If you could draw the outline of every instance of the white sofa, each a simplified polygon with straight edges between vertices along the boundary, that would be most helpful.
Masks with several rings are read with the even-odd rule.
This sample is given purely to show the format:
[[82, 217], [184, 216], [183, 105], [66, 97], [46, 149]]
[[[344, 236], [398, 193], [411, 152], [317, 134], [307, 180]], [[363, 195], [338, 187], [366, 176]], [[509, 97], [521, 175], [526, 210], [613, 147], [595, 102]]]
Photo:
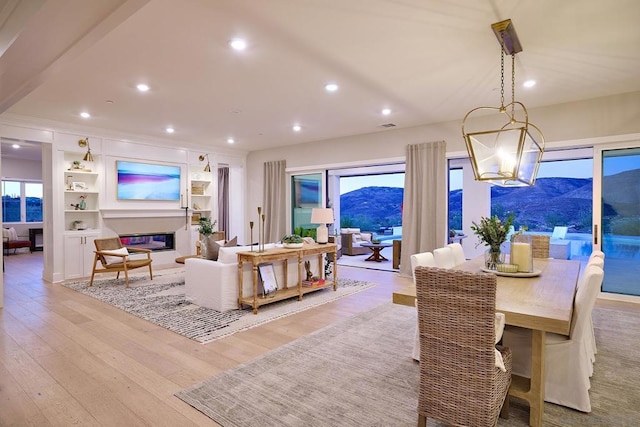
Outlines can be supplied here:
[[[186, 298], [194, 304], [223, 312], [238, 309], [237, 301], [238, 297], [238, 270], [237, 253], [250, 250], [250, 246], [220, 247], [217, 261], [208, 260], [200, 258], [189, 258], [185, 260], [186, 275], [185, 279], [186, 291]], [[252, 267], [250, 263], [243, 263], [243, 296], [253, 295]], [[288, 261], [288, 287], [297, 286], [298, 274], [298, 264], [296, 258], [292, 258]], [[274, 268], [279, 289], [284, 287], [283, 267], [281, 262], [274, 262]], [[320, 275], [317, 259], [317, 254], [304, 259], [311, 260], [311, 270], [315, 277]], [[264, 248], [270, 248], [276, 245], [268, 243]], [[305, 280], [305, 271], [303, 266], [302, 279]]]

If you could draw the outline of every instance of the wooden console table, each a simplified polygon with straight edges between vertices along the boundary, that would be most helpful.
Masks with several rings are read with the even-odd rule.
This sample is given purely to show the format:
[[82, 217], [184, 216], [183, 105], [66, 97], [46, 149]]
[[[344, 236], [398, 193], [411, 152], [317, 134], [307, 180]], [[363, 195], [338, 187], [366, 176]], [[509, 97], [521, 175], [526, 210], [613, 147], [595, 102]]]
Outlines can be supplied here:
[[[298, 296], [298, 300], [302, 300], [302, 296], [306, 293], [333, 286], [334, 292], [337, 288], [337, 244], [327, 243], [329, 244], [306, 244], [300, 249], [274, 248], [267, 249], [262, 252], [252, 251], [245, 251], [237, 253], [238, 263], [238, 308], [242, 308], [243, 304], [251, 306], [255, 315], [259, 306]], [[275, 261], [282, 263], [284, 282], [283, 287], [278, 289], [273, 297], [265, 298], [258, 298], [258, 264]], [[307, 287], [302, 287], [303, 267], [303, 258], [308, 256], [317, 255], [320, 274], [324, 276], [323, 254], [332, 254], [333, 268], [333, 281], [326, 280], [324, 284]], [[248, 262], [252, 264], [253, 295], [247, 297], [243, 296], [243, 262]], [[298, 265], [298, 277], [297, 284], [293, 287], [289, 287], [287, 282], [288, 272], [288, 259], [297, 259]]]

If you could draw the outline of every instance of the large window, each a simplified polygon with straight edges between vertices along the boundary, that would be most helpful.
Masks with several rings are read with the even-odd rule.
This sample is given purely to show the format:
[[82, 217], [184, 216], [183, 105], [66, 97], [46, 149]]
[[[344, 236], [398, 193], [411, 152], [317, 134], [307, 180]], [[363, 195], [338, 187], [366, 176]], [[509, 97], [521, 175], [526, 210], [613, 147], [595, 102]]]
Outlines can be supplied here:
[[42, 222], [42, 201], [43, 187], [41, 182], [31, 182], [2, 180], [2, 187], [3, 223], [36, 222]]

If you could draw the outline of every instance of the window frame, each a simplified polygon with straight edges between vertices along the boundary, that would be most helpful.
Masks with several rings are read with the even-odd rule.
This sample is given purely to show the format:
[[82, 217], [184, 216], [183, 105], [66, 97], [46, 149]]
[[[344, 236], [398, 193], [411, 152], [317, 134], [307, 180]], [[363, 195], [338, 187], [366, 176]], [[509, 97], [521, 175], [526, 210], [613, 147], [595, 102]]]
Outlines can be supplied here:
[[[44, 212], [44, 208], [41, 209], [41, 221], [27, 221], [26, 188], [27, 184], [40, 184], [42, 194], [44, 190], [44, 183], [40, 180], [14, 179], [8, 178], [4, 178], [1, 180], [3, 193], [4, 193], [4, 188], [5, 182], [15, 182], [20, 184], [20, 221], [5, 221], [5, 212], [3, 208], [3, 212], [2, 219], [4, 224], [35, 224], [43, 222]], [[41, 198], [42, 201], [44, 195]]]

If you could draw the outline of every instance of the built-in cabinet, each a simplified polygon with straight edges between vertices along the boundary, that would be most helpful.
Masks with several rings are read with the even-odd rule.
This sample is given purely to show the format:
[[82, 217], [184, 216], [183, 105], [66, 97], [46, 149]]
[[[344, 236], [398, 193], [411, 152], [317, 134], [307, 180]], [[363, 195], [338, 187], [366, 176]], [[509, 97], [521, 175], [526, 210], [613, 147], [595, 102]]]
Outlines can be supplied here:
[[94, 240], [100, 237], [100, 233], [97, 229], [90, 231], [66, 231], [64, 235], [64, 265], [65, 263], [64, 275], [65, 279], [69, 279], [85, 277], [91, 275], [93, 264], [95, 245]]

